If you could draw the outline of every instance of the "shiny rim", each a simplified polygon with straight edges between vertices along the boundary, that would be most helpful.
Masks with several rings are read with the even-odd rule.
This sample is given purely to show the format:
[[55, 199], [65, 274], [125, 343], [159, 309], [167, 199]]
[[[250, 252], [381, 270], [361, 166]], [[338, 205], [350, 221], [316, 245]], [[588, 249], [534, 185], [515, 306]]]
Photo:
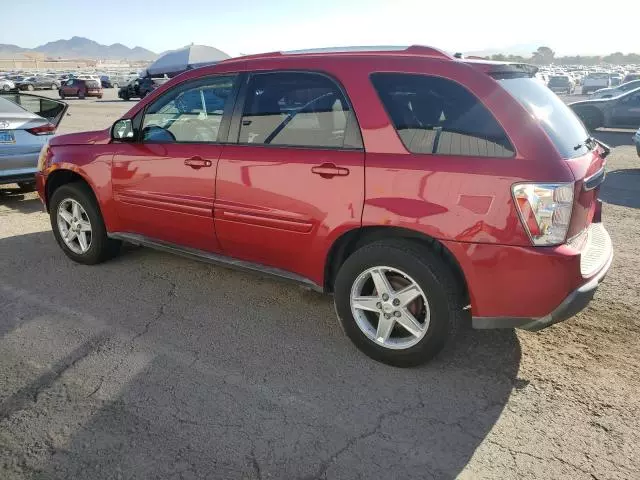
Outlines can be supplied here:
[[85, 210], [79, 202], [70, 198], [65, 198], [59, 205], [57, 212], [57, 221], [59, 232], [63, 240], [69, 249], [77, 254], [83, 254], [87, 252], [91, 246], [92, 236], [92, 230], [89, 218]]
[[390, 349], [407, 349], [417, 344], [425, 335], [428, 330], [430, 322], [430, 310], [426, 296], [418, 284], [408, 275], [400, 270], [385, 266], [377, 266], [368, 269], [360, 274], [353, 283], [350, 296], [351, 311], [358, 326], [367, 337], [377, 344]]

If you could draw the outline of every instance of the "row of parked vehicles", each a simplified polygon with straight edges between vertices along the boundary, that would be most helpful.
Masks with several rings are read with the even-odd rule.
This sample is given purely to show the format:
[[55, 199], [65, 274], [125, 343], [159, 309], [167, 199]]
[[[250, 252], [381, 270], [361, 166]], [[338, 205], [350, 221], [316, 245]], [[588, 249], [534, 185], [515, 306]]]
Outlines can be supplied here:
[[[68, 258], [83, 264], [98, 264], [117, 255], [123, 240], [207, 261], [272, 274], [333, 295], [337, 316], [346, 334], [359, 349], [374, 359], [396, 366], [418, 365], [435, 356], [465, 322], [477, 328], [520, 328], [535, 331], [569, 318], [587, 306], [611, 265], [614, 250], [603, 222], [599, 193], [610, 148], [593, 137], [571, 108], [535, 78], [535, 66], [456, 58], [429, 47], [414, 47], [366, 51], [349, 49], [255, 55], [188, 71], [170, 80], [163, 88], [151, 91], [108, 129], [51, 137], [38, 158], [37, 191], [50, 217], [54, 238]], [[12, 131], [3, 139], [7, 145], [17, 142], [18, 134]], [[33, 127], [49, 136], [56, 127]], [[514, 281], [514, 271], [520, 277], [544, 281]]]

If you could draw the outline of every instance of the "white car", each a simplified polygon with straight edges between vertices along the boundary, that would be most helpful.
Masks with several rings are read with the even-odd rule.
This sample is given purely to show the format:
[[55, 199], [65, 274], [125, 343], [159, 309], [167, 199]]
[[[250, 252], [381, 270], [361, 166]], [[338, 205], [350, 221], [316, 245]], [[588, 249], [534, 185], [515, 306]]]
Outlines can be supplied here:
[[617, 87], [606, 88], [598, 90], [591, 95], [590, 95], [589, 99], [597, 99], [612, 98], [623, 94], [627, 92], [635, 89], [640, 88], [640, 80], [635, 80], [616, 86]]
[[9, 91], [15, 89], [15, 83], [12, 81], [8, 79], [0, 79], [0, 90], [3, 91]]

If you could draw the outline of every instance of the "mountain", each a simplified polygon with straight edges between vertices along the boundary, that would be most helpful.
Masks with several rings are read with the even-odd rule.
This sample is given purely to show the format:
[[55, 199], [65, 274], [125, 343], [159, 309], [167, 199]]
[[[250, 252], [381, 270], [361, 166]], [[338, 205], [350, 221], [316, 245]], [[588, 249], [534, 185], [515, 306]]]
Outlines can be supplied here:
[[522, 44], [493, 48], [488, 48], [483, 50], [464, 52], [466, 55], [473, 56], [487, 57], [494, 54], [517, 55], [525, 57], [531, 57], [532, 52], [536, 51], [539, 46], [544, 45], [544, 43], [532, 44]]
[[119, 43], [111, 45], [103, 45], [87, 38], [75, 36], [68, 40], [59, 40], [47, 43], [32, 49], [25, 49], [14, 45], [0, 44], [0, 58], [10, 56], [32, 52], [36, 52], [41, 53], [48, 57], [55, 58], [74, 58], [97, 59], [124, 59], [134, 61], [149, 61], [154, 60], [158, 57], [154, 52], [138, 46], [131, 48]]

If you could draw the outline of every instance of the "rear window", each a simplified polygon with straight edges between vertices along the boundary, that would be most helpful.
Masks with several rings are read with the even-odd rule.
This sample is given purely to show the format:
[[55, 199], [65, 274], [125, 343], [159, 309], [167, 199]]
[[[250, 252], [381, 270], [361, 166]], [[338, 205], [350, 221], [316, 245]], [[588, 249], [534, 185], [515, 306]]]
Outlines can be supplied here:
[[100, 88], [101, 84], [98, 82], [94, 80], [86, 80], [84, 81], [88, 89], [89, 88]]
[[545, 86], [532, 78], [520, 77], [522, 78], [499, 79], [500, 84], [537, 120], [551, 139], [561, 155], [565, 158], [572, 158], [586, 153], [590, 150], [586, 145], [589, 134], [583, 124], [573, 112], [561, 99]]
[[407, 149], [412, 153], [490, 157], [512, 157], [515, 152], [505, 132], [485, 106], [470, 92], [460, 84], [444, 78], [425, 75], [390, 73], [376, 73], [371, 76], [374, 86], [400, 138]]
[[555, 76], [550, 78], [550, 85], [554, 85], [554, 84], [558, 85], [565, 84], [569, 83], [569, 78], [564, 76]]

